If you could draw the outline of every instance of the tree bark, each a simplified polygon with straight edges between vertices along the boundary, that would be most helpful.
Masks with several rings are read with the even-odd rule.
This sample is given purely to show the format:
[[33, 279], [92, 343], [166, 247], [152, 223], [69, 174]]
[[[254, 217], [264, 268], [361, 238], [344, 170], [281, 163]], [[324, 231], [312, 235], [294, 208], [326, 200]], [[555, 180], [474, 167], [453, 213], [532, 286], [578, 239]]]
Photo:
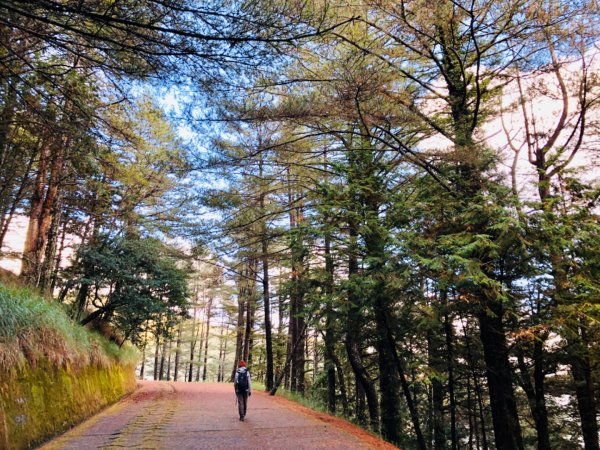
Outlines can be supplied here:
[[[446, 450], [446, 440], [444, 422], [444, 396], [445, 390], [442, 382], [440, 378], [444, 370], [441, 363], [441, 345], [439, 333], [442, 331], [437, 328], [433, 329], [429, 329], [427, 333], [428, 355], [428, 364], [434, 373], [431, 379], [431, 411], [430, 415], [431, 429], [434, 450]], [[437, 322], [436, 318], [432, 319]]]
[[156, 337], [155, 348], [154, 360], [153, 375], [153, 380], [156, 381], [158, 380], [159, 370], [159, 366], [160, 346], [159, 337], [157, 333]]
[[[572, 339], [570, 343], [572, 351], [570, 351], [571, 363], [571, 371], [574, 382], [581, 425], [584, 442], [585, 450], [598, 450], [599, 446], [598, 428], [596, 415], [597, 407], [592, 379], [592, 374], [591, 363], [588, 349], [583, 338], [574, 343]], [[585, 334], [582, 330], [579, 334], [585, 336]]]
[[207, 370], [208, 352], [209, 342], [210, 324], [212, 313], [212, 308], [213, 298], [209, 297], [206, 308], [206, 314], [207, 318], [206, 325], [206, 331], [204, 347], [204, 353], [203, 370], [202, 381], [205, 382], [207, 378]]
[[335, 355], [335, 334], [333, 329], [334, 319], [334, 315], [332, 303], [333, 289], [334, 266], [333, 259], [331, 255], [331, 246], [329, 233], [325, 237], [325, 251], [324, 249], [326, 278], [325, 287], [325, 315], [326, 319], [324, 336], [325, 350], [325, 369], [327, 373], [327, 410], [334, 415], [336, 411], [336, 384], [335, 363], [334, 359]]
[[[291, 350], [288, 354], [285, 365], [281, 373], [277, 378], [274, 383], [273, 387], [269, 393], [271, 395], [275, 395], [284, 377], [286, 372], [288, 372], [291, 363], [294, 355], [301, 343], [301, 339], [298, 339], [292, 346]], [[306, 323], [305, 327], [302, 331], [302, 335], [306, 330]]]
[[503, 323], [503, 309], [501, 301], [488, 299], [486, 303], [487, 309], [479, 313], [480, 336], [483, 346], [486, 369], [494, 429], [494, 434], [497, 450], [511, 450], [524, 448], [521, 436], [521, 431], [516, 404], [513, 391], [511, 369], [508, 356], [508, 348]]
[[[467, 353], [466, 354], [470, 369], [474, 385], [478, 408], [478, 414], [481, 426], [481, 440], [482, 448], [486, 450], [489, 448], [486, 428], [485, 419], [485, 414], [483, 402], [483, 395], [476, 370], [476, 365], [471, 346], [471, 341], [468, 328], [465, 325], [461, 316], [461, 322], [463, 326], [464, 337], [465, 345]], [[477, 448], [479, 446], [479, 437], [476, 429]]]
[[234, 362], [230, 377], [230, 382], [233, 382], [236, 370], [237, 370], [239, 361], [243, 358], [244, 332], [245, 327], [244, 312], [246, 308], [246, 297], [244, 284], [245, 280], [241, 277], [239, 277], [237, 282], [238, 286], [238, 311], [236, 331], [236, 342]]
[[197, 307], [194, 307], [193, 312], [193, 316], [192, 333], [190, 345], [190, 357], [188, 369], [187, 379], [188, 383], [193, 381], [193, 366], [194, 362], [195, 348], [197, 344], [197, 337], [199, 332], [196, 331], [198, 326], [197, 321], [198, 323], [198, 318], [196, 317], [197, 313]]
[[163, 342], [160, 361], [159, 378], [157, 378], [161, 381], [163, 380], [165, 375], [166, 365], [165, 366], [166, 361], [168, 345], [167, 339], [166, 336], [163, 340]]
[[[36, 177], [35, 192], [33, 197], [29, 223], [23, 255], [22, 275], [31, 285], [38, 286], [40, 281], [43, 260], [52, 223], [53, 213], [58, 198], [64, 166], [66, 149], [69, 145], [69, 139], [61, 139], [53, 150], [50, 146], [45, 153], [44, 163], [40, 158], [40, 168]], [[47, 159], [50, 159], [50, 172], [46, 188], [45, 177], [48, 163]]]
[[[348, 316], [346, 320], [345, 337], [345, 347], [347, 355], [358, 385], [366, 397], [369, 413], [369, 426], [372, 431], [379, 432], [379, 406], [378, 397], [374, 385], [363, 364], [359, 341], [361, 328], [362, 316], [360, 310], [360, 301], [357, 296], [354, 288], [350, 287], [348, 291], [348, 301], [349, 305], [355, 305], [349, 308]], [[358, 275], [357, 242], [358, 235], [356, 222], [351, 218], [349, 222], [348, 269], [349, 280], [351, 281], [354, 276]]]
[[250, 366], [252, 362], [253, 338], [254, 337], [253, 330], [255, 321], [256, 303], [256, 291], [255, 293], [256, 284], [258, 261], [256, 258], [249, 258], [247, 264], [247, 276], [245, 282], [247, 286], [245, 291], [246, 295], [246, 315], [244, 335], [243, 357], [247, 362]]
[[536, 359], [542, 357], [539, 353], [542, 343], [535, 338], [533, 355], [532, 358], [534, 362], [534, 385], [531, 381], [529, 371], [526, 364], [523, 349], [518, 349], [517, 355], [518, 365], [520, 373], [521, 385], [527, 397], [531, 413], [533, 417], [538, 439], [537, 450], [550, 450], [550, 440], [545, 402], [543, 391], [543, 372], [541, 373], [542, 377], [540, 380], [538, 371], [543, 361]]
[[22, 262], [21, 276], [30, 283], [37, 284], [36, 276], [38, 261], [38, 250], [40, 230], [40, 221], [42, 213], [45, 191], [47, 173], [50, 155], [49, 143], [45, 140], [40, 148], [38, 166], [32, 192], [30, 203], [29, 220], [25, 239]]
[[178, 334], [176, 344], [175, 358], [174, 367], [174, 372], [173, 377], [174, 381], [178, 381], [179, 367], [180, 364], [181, 346], [182, 341], [183, 325], [181, 321], [178, 326]]
[[342, 365], [335, 352], [332, 355], [333, 360], [336, 368], [338, 384], [340, 389], [340, 395], [342, 404], [342, 408], [344, 417], [349, 418], [349, 403], [346, 385], [344, 373]]
[[147, 344], [145, 343], [142, 348], [142, 354], [141, 365], [139, 373], [139, 379], [142, 380], [144, 379], [145, 364], [146, 356], [146, 350]]
[[[448, 387], [451, 428], [450, 432], [451, 440], [451, 450], [458, 450], [458, 439], [456, 423], [456, 410], [457, 408], [455, 394], [454, 359], [452, 340], [453, 333], [452, 326], [447, 310], [444, 315], [444, 325], [446, 345], [446, 362], [448, 373]], [[446, 298], [447, 292], [442, 293], [444, 305], [447, 305]]]
[[[271, 312], [270, 298], [269, 277], [268, 229], [266, 219], [266, 192], [261, 192], [260, 196], [261, 231], [262, 286], [263, 290], [262, 294], [263, 298], [265, 331], [266, 363], [265, 386], [267, 391], [271, 390], [273, 385], [274, 369], [272, 335]], [[263, 178], [263, 154], [261, 151], [259, 163], [259, 176], [262, 181]]]

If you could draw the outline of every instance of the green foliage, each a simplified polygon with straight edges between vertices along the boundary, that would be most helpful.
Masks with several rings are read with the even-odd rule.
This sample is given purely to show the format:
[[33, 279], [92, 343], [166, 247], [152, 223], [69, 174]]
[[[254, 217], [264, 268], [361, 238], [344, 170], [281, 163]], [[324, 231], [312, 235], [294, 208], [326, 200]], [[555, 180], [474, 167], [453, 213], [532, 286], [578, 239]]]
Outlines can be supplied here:
[[122, 333], [124, 338], [136, 342], [144, 331], [144, 326], [151, 321], [159, 322], [163, 320], [171, 321], [187, 316], [188, 302], [188, 273], [178, 266], [178, 261], [171, 255], [174, 251], [156, 239], [137, 237], [121, 237], [113, 238], [106, 235], [99, 237], [95, 242], [81, 247], [78, 251], [78, 263], [68, 272], [70, 280], [92, 288], [95, 294], [91, 301], [94, 308], [83, 322], [100, 321], [111, 324]]
[[323, 389], [322, 382], [324, 380], [320, 380], [320, 385], [313, 389], [314, 386], [310, 388], [308, 395], [297, 393], [299, 392], [293, 392], [289, 390], [283, 389], [278, 390], [278, 394], [290, 400], [316, 411], [322, 412], [326, 412], [326, 393]]

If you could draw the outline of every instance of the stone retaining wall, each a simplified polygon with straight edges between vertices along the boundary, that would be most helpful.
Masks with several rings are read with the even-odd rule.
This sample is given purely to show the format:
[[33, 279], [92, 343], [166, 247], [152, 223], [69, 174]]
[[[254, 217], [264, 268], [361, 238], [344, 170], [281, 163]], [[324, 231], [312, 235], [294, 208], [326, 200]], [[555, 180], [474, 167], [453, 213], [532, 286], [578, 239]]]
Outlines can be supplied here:
[[11, 374], [0, 374], [0, 449], [13, 450], [27, 449], [64, 431], [100, 410], [104, 407], [115, 402], [135, 389], [136, 384], [134, 367], [130, 366], [125, 367], [117, 364], [107, 367], [89, 366], [76, 371], [68, 367], [60, 368], [42, 363], [33, 368], [27, 364]]

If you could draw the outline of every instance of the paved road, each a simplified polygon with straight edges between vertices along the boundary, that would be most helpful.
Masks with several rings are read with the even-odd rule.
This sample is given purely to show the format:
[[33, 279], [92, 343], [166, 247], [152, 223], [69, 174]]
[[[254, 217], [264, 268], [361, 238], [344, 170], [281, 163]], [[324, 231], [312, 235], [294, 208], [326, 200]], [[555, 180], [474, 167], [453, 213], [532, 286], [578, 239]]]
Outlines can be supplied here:
[[239, 449], [247, 450], [256, 449], [390, 449], [394, 448], [342, 420], [312, 411], [279, 397], [271, 397], [262, 392], [254, 392], [249, 400], [248, 413], [244, 422], [239, 422], [232, 385], [222, 384], [144, 381], [135, 393], [43, 446], [42, 450], [71, 449], [75, 450], [94, 449]]

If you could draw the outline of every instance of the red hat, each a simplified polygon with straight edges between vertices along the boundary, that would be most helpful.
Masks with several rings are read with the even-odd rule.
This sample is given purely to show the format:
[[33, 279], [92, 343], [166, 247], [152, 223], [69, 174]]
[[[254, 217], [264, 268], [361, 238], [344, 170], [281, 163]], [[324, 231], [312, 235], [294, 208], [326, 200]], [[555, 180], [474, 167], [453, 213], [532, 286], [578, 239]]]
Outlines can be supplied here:
[[246, 362], [242, 360], [240, 360], [239, 365], [241, 367], [246, 367]]

